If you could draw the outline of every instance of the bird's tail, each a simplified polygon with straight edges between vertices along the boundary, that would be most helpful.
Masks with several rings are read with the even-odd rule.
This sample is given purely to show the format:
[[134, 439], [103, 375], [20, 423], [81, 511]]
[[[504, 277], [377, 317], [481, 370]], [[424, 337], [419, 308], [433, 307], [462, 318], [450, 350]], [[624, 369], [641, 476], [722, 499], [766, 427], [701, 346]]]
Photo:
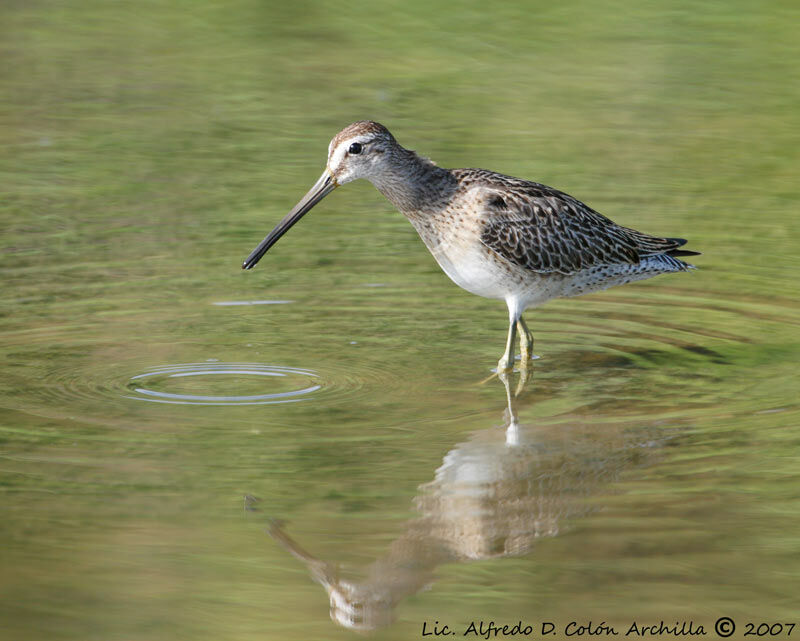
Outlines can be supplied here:
[[701, 255], [701, 252], [689, 250], [677, 249], [677, 247], [681, 247], [687, 243], [687, 240], [682, 238], [666, 238], [666, 240], [673, 244], [676, 248], [665, 251], [665, 254], [672, 257]]

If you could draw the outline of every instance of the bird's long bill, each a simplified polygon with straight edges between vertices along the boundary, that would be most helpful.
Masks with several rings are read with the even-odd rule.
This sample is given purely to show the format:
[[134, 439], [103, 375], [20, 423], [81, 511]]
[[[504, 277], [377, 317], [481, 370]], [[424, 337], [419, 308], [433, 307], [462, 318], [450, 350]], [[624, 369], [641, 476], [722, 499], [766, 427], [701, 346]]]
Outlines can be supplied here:
[[267, 251], [303, 216], [328, 194], [336, 188], [337, 184], [327, 169], [320, 178], [298, 203], [275, 227], [250, 254], [242, 265], [242, 269], [250, 269], [255, 266]]

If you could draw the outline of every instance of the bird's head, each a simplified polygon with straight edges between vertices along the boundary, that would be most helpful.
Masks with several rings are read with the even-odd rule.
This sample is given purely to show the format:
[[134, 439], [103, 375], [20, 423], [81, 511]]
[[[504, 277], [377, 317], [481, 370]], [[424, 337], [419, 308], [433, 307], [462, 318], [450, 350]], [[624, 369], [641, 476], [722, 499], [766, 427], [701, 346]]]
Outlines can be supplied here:
[[338, 186], [360, 178], [371, 178], [380, 174], [389, 156], [397, 150], [401, 149], [390, 132], [381, 124], [371, 121], [358, 121], [344, 128], [330, 142], [326, 168], [319, 180], [297, 204], [276, 226], [251, 253], [242, 265], [243, 269], [251, 269], [276, 242], [304, 215], [326, 196]]
[[360, 178], [369, 178], [381, 171], [386, 159], [398, 146], [392, 134], [381, 124], [371, 121], [358, 121], [344, 128], [330, 141], [328, 156], [327, 169], [336, 184], [341, 185]]

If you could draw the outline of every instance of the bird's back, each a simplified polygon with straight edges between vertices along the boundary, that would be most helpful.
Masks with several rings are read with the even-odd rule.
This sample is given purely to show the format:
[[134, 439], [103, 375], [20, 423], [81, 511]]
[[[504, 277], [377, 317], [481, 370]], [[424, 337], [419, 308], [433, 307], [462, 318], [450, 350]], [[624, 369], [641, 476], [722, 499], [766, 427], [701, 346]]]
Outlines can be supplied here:
[[[674, 257], [698, 254], [696, 252], [678, 249], [687, 242], [681, 238], [658, 237], [620, 226], [570, 195], [545, 185], [479, 169], [450, 170], [459, 183], [459, 198], [466, 200], [480, 219], [480, 242], [507, 262], [529, 271], [543, 274], [554, 273], [570, 275], [599, 266], [633, 266], [653, 257], [661, 255], [672, 260], [662, 260], [664, 271], [687, 269], [689, 265]], [[647, 260], [648, 266], [653, 267], [653, 260]]]

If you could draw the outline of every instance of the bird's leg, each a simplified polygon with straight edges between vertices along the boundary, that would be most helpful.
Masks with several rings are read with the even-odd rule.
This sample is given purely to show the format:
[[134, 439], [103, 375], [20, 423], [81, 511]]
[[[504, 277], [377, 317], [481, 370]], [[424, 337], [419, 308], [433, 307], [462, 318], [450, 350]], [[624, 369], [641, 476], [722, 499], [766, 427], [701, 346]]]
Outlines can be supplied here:
[[504, 353], [498, 362], [497, 373], [513, 371], [514, 359], [514, 350], [516, 339], [516, 319], [512, 317], [510, 321], [506, 348]]
[[523, 364], [527, 364], [528, 361], [532, 360], [533, 355], [532, 351], [533, 347], [533, 336], [521, 315], [517, 322], [517, 329], [520, 335], [520, 350], [521, 360]]

